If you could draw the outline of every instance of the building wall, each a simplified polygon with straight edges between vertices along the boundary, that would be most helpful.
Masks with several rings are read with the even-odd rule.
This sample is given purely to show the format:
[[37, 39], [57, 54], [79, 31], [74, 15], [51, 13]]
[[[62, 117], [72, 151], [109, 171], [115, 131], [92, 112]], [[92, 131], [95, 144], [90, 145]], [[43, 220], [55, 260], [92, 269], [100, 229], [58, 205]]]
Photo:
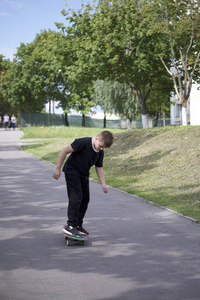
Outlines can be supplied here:
[[197, 89], [197, 85], [193, 85], [192, 87], [190, 99], [190, 124], [193, 125], [200, 125], [200, 90]]
[[[195, 84], [193, 84], [191, 92], [189, 101], [188, 102], [187, 108], [188, 124], [193, 125], [200, 125], [200, 90], [197, 89], [197, 85]], [[170, 112], [170, 124], [173, 125], [181, 125], [182, 123], [182, 105], [181, 103], [177, 98], [175, 94], [171, 99], [172, 105], [171, 103]]]
[[172, 105], [171, 103], [170, 110], [170, 124], [173, 125], [181, 125], [182, 123], [182, 105], [181, 103], [177, 98], [175, 94], [171, 99]]

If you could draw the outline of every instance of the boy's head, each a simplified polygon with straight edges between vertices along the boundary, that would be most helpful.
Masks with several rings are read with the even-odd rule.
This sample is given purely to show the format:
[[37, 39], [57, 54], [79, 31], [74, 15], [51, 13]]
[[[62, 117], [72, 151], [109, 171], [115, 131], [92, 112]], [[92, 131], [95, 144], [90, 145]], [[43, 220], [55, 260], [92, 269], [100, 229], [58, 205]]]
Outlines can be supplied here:
[[114, 138], [113, 134], [109, 131], [105, 130], [106, 131], [103, 131], [97, 135], [94, 139], [94, 143], [95, 149], [99, 151], [99, 150], [103, 150], [105, 148], [109, 148], [113, 143]]

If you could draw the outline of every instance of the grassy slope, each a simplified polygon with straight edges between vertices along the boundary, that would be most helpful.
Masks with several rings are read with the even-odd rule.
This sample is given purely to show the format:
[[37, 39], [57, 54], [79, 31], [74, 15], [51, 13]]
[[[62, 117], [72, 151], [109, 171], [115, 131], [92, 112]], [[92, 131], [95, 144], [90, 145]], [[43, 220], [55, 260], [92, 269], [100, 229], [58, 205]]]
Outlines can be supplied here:
[[[172, 209], [189, 216], [196, 218], [200, 220], [200, 175], [199, 171], [200, 161], [200, 127], [166, 127], [166, 128], [142, 130], [134, 130], [117, 133], [115, 135], [115, 141], [113, 145], [110, 149], [105, 149], [104, 170], [107, 184], [120, 189], [139, 196], [158, 204]], [[35, 145], [28, 147], [31, 152], [36, 155], [51, 162], [56, 163], [60, 150], [73, 140], [69, 132], [70, 138], [48, 141], [39, 147]], [[97, 179], [94, 168], [91, 168], [91, 177]], [[83, 132], [78, 132], [79, 136], [83, 136]]]

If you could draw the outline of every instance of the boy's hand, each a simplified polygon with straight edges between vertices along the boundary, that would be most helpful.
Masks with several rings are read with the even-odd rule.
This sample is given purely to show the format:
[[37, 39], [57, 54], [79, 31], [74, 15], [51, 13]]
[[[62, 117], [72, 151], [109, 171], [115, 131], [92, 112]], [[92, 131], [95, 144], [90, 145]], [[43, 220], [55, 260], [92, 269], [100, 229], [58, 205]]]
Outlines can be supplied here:
[[102, 188], [104, 193], [108, 193], [108, 189], [109, 189], [105, 182], [104, 175], [102, 167], [94, 167], [96, 168], [96, 172], [100, 181], [102, 185]]
[[107, 185], [102, 185], [102, 188], [104, 193], [108, 193], [109, 188], [108, 187]]
[[57, 180], [59, 179], [61, 174], [61, 170], [56, 168], [53, 174], [53, 178]]

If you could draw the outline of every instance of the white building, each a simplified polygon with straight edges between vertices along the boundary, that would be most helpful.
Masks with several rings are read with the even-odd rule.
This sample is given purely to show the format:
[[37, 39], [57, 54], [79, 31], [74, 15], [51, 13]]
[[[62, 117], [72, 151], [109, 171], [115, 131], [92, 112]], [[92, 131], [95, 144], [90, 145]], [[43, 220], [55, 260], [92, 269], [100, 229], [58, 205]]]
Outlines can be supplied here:
[[[195, 84], [193, 84], [192, 87], [190, 95], [190, 99], [188, 100], [187, 109], [187, 114], [188, 124], [193, 125], [200, 125], [200, 90], [196, 89], [199, 87]], [[171, 102], [174, 102], [171, 104], [170, 111], [170, 119], [171, 125], [181, 125], [182, 123], [182, 103], [178, 100], [176, 95], [173, 95], [175, 96], [171, 98]]]
[[193, 125], [200, 125], [200, 90], [198, 90], [198, 86], [197, 85], [193, 85], [192, 87], [191, 94], [190, 99], [191, 97], [190, 104], [190, 124]]
[[56, 114], [62, 114], [64, 113], [62, 108], [59, 107], [58, 109], [57, 106], [59, 102], [58, 102], [51, 100], [50, 103], [48, 101], [45, 105], [45, 112], [53, 114], [55, 113]]

